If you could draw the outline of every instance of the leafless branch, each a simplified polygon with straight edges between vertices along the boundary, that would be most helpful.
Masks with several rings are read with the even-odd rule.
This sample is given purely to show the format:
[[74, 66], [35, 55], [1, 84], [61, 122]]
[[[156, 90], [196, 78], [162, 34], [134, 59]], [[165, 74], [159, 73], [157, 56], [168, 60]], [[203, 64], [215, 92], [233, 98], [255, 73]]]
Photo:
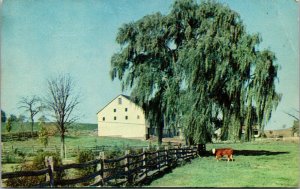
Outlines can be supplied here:
[[[283, 111], [284, 113], [294, 118], [299, 121], [299, 117], [297, 117], [293, 115], [290, 113]], [[299, 112], [299, 111], [298, 110], [298, 112]]]
[[73, 89], [74, 85], [75, 85], [70, 76], [68, 75], [59, 75], [58, 77], [54, 79], [50, 79], [47, 81], [48, 87], [48, 92], [47, 96], [44, 101], [47, 108], [51, 113], [51, 117], [55, 119], [56, 125], [61, 135], [64, 135], [66, 130], [68, 126], [75, 122], [78, 118], [77, 116], [73, 115], [75, 109], [79, 103], [79, 97], [74, 94], [75, 93]]
[[35, 115], [39, 113], [42, 109], [41, 100], [40, 98], [36, 96], [31, 96], [33, 97], [22, 97], [19, 102], [19, 108], [29, 112], [31, 121], [32, 133], [33, 131], [34, 119]]

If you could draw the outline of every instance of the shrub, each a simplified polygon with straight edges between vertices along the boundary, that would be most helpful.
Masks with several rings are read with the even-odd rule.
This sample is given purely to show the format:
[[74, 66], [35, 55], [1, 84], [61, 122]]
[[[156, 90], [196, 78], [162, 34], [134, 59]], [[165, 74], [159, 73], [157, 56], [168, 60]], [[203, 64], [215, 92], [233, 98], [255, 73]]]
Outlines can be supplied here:
[[62, 165], [62, 161], [59, 154], [58, 153], [50, 152], [38, 152], [36, 156], [35, 156], [33, 160], [33, 164], [36, 169], [42, 169], [46, 167], [45, 162], [45, 157], [49, 156], [48, 157], [52, 156], [53, 158], [54, 166], [57, 166]]
[[262, 135], [262, 138], [267, 138], [267, 136], [264, 132]]
[[19, 150], [17, 149], [19, 148], [15, 148], [14, 153], [16, 155], [22, 158], [23, 160], [25, 157], [25, 153]]
[[[34, 158], [32, 164], [24, 163], [20, 166], [15, 168], [14, 171], [22, 171], [39, 170], [43, 169], [46, 167], [45, 162], [45, 157], [48, 156], [53, 156], [54, 166], [57, 166], [62, 164], [59, 154], [54, 153], [50, 152], [44, 152], [42, 153], [38, 153]], [[29, 176], [19, 177], [5, 180], [5, 184], [9, 187], [27, 187], [36, 186], [46, 181], [46, 175], [42, 175], [40, 176]], [[54, 177], [57, 180], [62, 178], [63, 174], [64, 173], [59, 173], [55, 172]]]
[[[8, 179], [5, 181], [4, 181], [7, 187], [13, 187], [11, 188], [20, 187], [29, 187], [37, 185], [40, 183], [46, 182], [45, 181], [46, 177], [43, 175], [41, 176], [29, 176], [19, 177]], [[14, 172], [17, 171], [25, 171], [34, 170], [34, 166], [31, 164], [23, 164], [20, 166], [18, 166], [14, 168]]]
[[11, 131], [12, 127], [12, 122], [13, 122], [11, 118], [8, 118], [6, 125], [6, 131], [9, 133]]
[[21, 163], [23, 162], [25, 158], [25, 154], [21, 151], [18, 150], [18, 148], [15, 148], [13, 151], [7, 152], [4, 154], [2, 154], [2, 163]]
[[41, 128], [41, 129], [38, 136], [39, 136], [39, 139], [40, 141], [44, 146], [46, 148], [49, 142], [49, 138], [48, 134], [49, 136], [47, 129], [43, 124]]
[[[84, 151], [79, 151], [79, 152], [76, 158], [76, 163], [83, 164], [81, 163], [85, 163], [91, 161], [95, 159], [95, 157], [92, 151], [90, 150], [82, 150]], [[77, 171], [79, 176], [82, 177], [93, 173], [96, 172], [96, 165], [92, 165], [94, 166], [89, 166], [85, 168], [79, 169]], [[87, 185], [91, 182], [85, 182], [81, 184], [83, 185]]]
[[6, 155], [1, 155], [3, 156], [2, 161], [2, 163], [21, 163], [23, 162], [23, 158], [19, 157], [13, 153], [9, 152], [9, 153], [4, 154]]

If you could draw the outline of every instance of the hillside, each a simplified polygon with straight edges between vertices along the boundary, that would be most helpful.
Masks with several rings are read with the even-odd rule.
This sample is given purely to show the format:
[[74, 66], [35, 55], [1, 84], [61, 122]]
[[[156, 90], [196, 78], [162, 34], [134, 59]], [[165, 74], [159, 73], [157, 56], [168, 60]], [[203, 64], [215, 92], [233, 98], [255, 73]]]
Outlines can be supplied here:
[[265, 133], [268, 138], [276, 137], [280, 136], [287, 137], [291, 137], [292, 135], [292, 128], [284, 128], [286, 129], [272, 130], [265, 130]]

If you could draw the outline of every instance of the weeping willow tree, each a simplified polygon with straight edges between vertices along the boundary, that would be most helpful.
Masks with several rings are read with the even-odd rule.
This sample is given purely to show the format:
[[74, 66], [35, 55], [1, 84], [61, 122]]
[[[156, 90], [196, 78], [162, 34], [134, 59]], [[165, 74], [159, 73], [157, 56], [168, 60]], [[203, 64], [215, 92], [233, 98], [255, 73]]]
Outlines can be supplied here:
[[[221, 119], [222, 133], [222, 139], [232, 139], [237, 140], [241, 138], [241, 129], [244, 124], [246, 129], [245, 136], [246, 140], [251, 140], [252, 136], [252, 126], [256, 123], [262, 130], [271, 117], [272, 110], [276, 108], [281, 98], [280, 94], [276, 93], [275, 82], [277, 75], [278, 66], [274, 63], [276, 59], [274, 53], [268, 50], [259, 50], [258, 46], [261, 40], [258, 34], [250, 35], [246, 31], [239, 14], [226, 7], [221, 4], [213, 2], [205, 2], [198, 4], [194, 1], [178, 1], [174, 4], [172, 14], [177, 25], [178, 36], [182, 36], [182, 46], [179, 51], [178, 63], [183, 68], [184, 72], [183, 77], [186, 84], [187, 95], [194, 97], [193, 103], [188, 103], [187, 106], [191, 107], [187, 112], [183, 112], [185, 119], [185, 123], [186, 137], [192, 138], [192, 142], [207, 142], [211, 140], [209, 133], [217, 125], [215, 121]], [[188, 113], [192, 110], [193, 113]]]
[[250, 140], [252, 135], [251, 128], [253, 124], [257, 124], [263, 129], [280, 100], [280, 95], [276, 93], [275, 86], [278, 67], [275, 63], [276, 58], [273, 52], [267, 50], [259, 51], [260, 38], [258, 34], [251, 35], [247, 33], [238, 13], [219, 3], [208, 1], [198, 3], [192, 0], [179, 0], [174, 2], [170, 13], [166, 15], [159, 13], [148, 15], [135, 22], [125, 24], [120, 28], [116, 38], [121, 47], [120, 51], [114, 54], [111, 60], [111, 79], [117, 78], [122, 81], [122, 89], [131, 89], [131, 96], [135, 102], [143, 107], [150, 126], [157, 127], [159, 142], [161, 142], [163, 127], [170, 124], [180, 125], [189, 144], [210, 142], [213, 130], [217, 127], [222, 127], [222, 138], [227, 139], [240, 139], [242, 126], [246, 125], [246, 139]]
[[111, 59], [111, 75], [112, 79], [118, 77], [118, 79], [122, 80], [122, 89], [125, 90], [129, 88], [132, 88], [131, 98], [144, 109], [146, 118], [150, 124], [150, 126], [157, 129], [158, 137], [158, 143], [161, 144], [162, 140], [162, 134], [163, 128], [166, 122], [171, 115], [167, 115], [173, 105], [174, 99], [171, 98], [176, 94], [178, 84], [177, 86], [173, 84], [175, 74], [174, 69], [174, 64], [177, 60], [175, 51], [169, 47], [168, 42], [169, 42], [168, 19], [159, 13], [146, 16], [136, 22], [125, 24], [119, 29], [116, 40], [120, 44], [123, 49], [119, 52], [114, 54]]

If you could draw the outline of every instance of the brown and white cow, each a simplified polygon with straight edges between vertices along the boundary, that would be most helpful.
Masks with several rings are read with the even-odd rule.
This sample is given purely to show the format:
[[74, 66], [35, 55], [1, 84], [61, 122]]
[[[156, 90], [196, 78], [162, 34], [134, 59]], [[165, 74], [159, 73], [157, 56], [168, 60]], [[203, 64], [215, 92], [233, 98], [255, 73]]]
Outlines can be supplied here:
[[212, 152], [214, 154], [215, 154], [217, 161], [225, 155], [227, 155], [227, 159], [228, 161], [232, 160], [233, 162], [233, 149], [231, 148], [229, 148], [215, 149], [213, 147]]

